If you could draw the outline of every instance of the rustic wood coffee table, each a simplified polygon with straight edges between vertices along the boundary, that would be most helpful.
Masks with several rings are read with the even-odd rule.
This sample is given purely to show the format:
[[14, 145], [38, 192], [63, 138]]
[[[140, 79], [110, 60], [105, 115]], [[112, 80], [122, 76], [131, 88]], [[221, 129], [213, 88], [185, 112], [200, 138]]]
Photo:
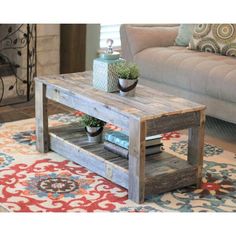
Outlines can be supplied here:
[[[204, 112], [205, 106], [152, 89], [138, 84], [135, 97], [122, 97], [117, 93], [108, 93], [92, 88], [92, 74], [87, 72], [54, 76], [39, 77], [35, 79], [36, 85], [36, 122], [37, 150], [41, 152], [48, 152], [50, 149], [66, 157], [127, 189], [128, 189], [128, 198], [138, 203], [143, 203], [145, 195], [156, 193], [160, 193], [182, 187], [195, 184], [199, 185], [201, 181], [203, 158], [204, 132], [205, 116]], [[123, 158], [104, 149], [102, 144], [93, 144], [86, 142], [85, 134], [82, 134], [81, 128], [77, 125], [69, 125], [66, 127], [55, 128], [49, 131], [48, 126], [47, 99], [51, 99], [62, 104], [81, 111], [110, 123], [116, 125], [129, 132], [129, 160]], [[188, 149], [188, 156], [186, 161], [165, 152], [145, 158], [145, 138], [146, 136], [184, 129], [189, 128]]]

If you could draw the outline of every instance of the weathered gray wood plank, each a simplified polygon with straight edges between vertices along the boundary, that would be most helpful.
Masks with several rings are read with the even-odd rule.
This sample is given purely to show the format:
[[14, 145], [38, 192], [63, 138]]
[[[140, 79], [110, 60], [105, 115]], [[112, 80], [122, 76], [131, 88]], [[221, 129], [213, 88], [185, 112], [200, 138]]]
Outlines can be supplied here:
[[81, 148], [78, 146], [68, 142], [57, 136], [52, 133], [50, 133], [50, 148], [57, 153], [68, 158], [69, 159], [94, 172], [100, 175], [125, 188], [128, 188], [128, 170], [112, 163], [102, 157], [85, 150], [85, 149]]
[[[176, 114], [184, 112], [197, 111], [205, 108], [205, 106], [180, 98], [140, 85], [137, 86], [137, 92], [135, 98], [120, 97], [118, 93], [107, 93], [96, 89], [92, 87], [92, 78], [91, 74], [87, 73], [76, 73], [72, 74], [54, 76], [40, 77], [35, 79], [46, 84], [52, 88], [57, 90], [60, 92], [64, 91], [65, 94], [59, 99], [56, 94], [49, 95], [50, 92], [47, 93], [49, 98], [51, 95], [51, 97], [61, 101], [66, 100], [71, 99], [67, 97], [66, 91], [69, 92], [69, 96], [83, 98], [87, 99], [90, 98], [98, 105], [97, 108], [103, 107], [104, 105], [108, 107], [111, 111], [115, 111], [125, 116], [133, 116], [137, 118], [141, 118], [144, 120], [150, 119], [161, 116], [164, 114]], [[81, 109], [83, 108], [75, 107], [75, 109]]]
[[144, 196], [145, 186], [144, 182], [145, 174], [145, 148], [146, 126], [146, 122], [144, 121], [140, 122], [139, 120], [130, 118], [129, 131], [129, 189], [128, 194], [130, 199], [136, 202], [140, 203], [144, 202]]
[[128, 129], [128, 122], [129, 120], [127, 116], [116, 109], [112, 108], [108, 105], [99, 103], [95, 100], [91, 100], [89, 97], [85, 97], [77, 95], [69, 91], [58, 90], [52, 86], [47, 86], [47, 96], [48, 98], [53, 100], [62, 104], [83, 112], [90, 115], [110, 123], [120, 126], [121, 128]]
[[181, 169], [185, 169], [191, 166], [190, 165], [188, 162], [173, 155], [164, 151], [160, 154], [158, 154], [151, 156], [146, 157], [145, 170], [145, 176], [149, 178], [151, 178], [157, 176], [161, 176], [161, 175], [175, 172]]
[[198, 175], [197, 173], [198, 182], [197, 184], [199, 188], [200, 187], [202, 175], [203, 159], [204, 143], [205, 123], [205, 113], [206, 112], [202, 111], [200, 112], [199, 113], [199, 126], [192, 127], [189, 129], [188, 148], [188, 162], [192, 165], [196, 165], [198, 169]]
[[[105, 149], [104, 148], [103, 143], [99, 144], [96, 144], [88, 142], [88, 138], [83, 128], [82, 130], [80, 124], [75, 123], [70, 125], [64, 125], [59, 127], [51, 127], [50, 129], [50, 133], [61, 138], [65, 141], [72, 144], [80, 147], [93, 154], [101, 157], [108, 161], [118, 165], [124, 168], [128, 169], [128, 161], [125, 159], [120, 157], [120, 156]], [[106, 131], [111, 130], [105, 128], [104, 130]]]
[[148, 176], [145, 180], [145, 195], [156, 194], [158, 194], [170, 191], [175, 189], [180, 188], [191, 185], [196, 184], [197, 180], [197, 168], [198, 167], [189, 165], [189, 167], [184, 169], [180, 169], [173, 172], [155, 176], [156, 177], [149, 178]]
[[46, 88], [45, 84], [44, 84], [40, 82], [36, 81], [35, 88], [35, 107], [36, 127], [36, 138], [37, 136], [36, 143], [36, 147], [38, 151], [43, 152], [48, 152], [49, 150], [49, 146], [48, 127], [48, 120], [47, 107]]
[[147, 123], [147, 135], [152, 135], [165, 133], [167, 132], [180, 130], [185, 129], [189, 127], [197, 126], [199, 123], [199, 112], [190, 112], [186, 113], [182, 113], [168, 116], [163, 116], [159, 118], [152, 120], [148, 120]]

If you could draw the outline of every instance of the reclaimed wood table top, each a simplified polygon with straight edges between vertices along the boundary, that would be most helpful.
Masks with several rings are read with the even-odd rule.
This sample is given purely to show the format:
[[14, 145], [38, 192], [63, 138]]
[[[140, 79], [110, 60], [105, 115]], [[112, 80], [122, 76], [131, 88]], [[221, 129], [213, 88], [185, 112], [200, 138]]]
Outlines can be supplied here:
[[134, 97], [124, 97], [120, 96], [118, 92], [116, 93], [109, 93], [96, 89], [92, 85], [92, 74], [90, 71], [82, 72], [50, 76], [41, 76], [36, 78], [36, 81], [42, 82], [48, 86], [52, 86], [60, 91], [64, 91], [78, 97], [86, 98], [86, 99], [98, 104], [98, 107], [103, 106], [111, 110], [111, 111], [115, 111], [128, 117], [134, 117], [141, 120], [148, 120], [158, 118], [158, 117], [184, 113], [197, 111], [204, 110], [205, 106], [188, 100], [165, 93], [159, 90], [150, 88], [146, 86], [140, 85], [138, 84], [136, 88], [136, 93]]

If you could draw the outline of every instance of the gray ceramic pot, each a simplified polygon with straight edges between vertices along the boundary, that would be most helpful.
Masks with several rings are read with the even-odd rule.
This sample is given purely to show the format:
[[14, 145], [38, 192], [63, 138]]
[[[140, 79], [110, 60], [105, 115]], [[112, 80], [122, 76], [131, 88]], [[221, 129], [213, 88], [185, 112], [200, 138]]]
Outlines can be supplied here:
[[93, 135], [102, 127], [88, 127], [87, 125], [86, 129], [89, 143], [90, 142], [97, 143], [101, 143], [102, 141], [102, 133], [101, 131], [98, 135], [94, 136]]
[[126, 92], [121, 90], [122, 89], [121, 88], [125, 89], [126, 89], [131, 86], [135, 84], [136, 82], [137, 84], [138, 79], [134, 80], [123, 79], [119, 78], [119, 82], [120, 86], [118, 87], [122, 87], [120, 88], [120, 95], [123, 96], [135, 96], [135, 91], [136, 87], [135, 87], [131, 90]]

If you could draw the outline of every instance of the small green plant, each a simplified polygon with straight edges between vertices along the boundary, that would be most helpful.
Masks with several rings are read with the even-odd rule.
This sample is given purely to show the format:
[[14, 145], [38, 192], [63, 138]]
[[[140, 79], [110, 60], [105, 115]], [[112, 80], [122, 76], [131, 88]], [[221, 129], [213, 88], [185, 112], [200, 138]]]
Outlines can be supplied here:
[[116, 64], [115, 68], [115, 72], [119, 78], [133, 80], [138, 78], [139, 76], [139, 70], [136, 64], [132, 63], [125, 62], [121, 62], [121, 63]]
[[101, 120], [86, 114], [85, 114], [83, 115], [81, 120], [83, 125], [85, 126], [92, 127], [102, 127], [107, 123]]

